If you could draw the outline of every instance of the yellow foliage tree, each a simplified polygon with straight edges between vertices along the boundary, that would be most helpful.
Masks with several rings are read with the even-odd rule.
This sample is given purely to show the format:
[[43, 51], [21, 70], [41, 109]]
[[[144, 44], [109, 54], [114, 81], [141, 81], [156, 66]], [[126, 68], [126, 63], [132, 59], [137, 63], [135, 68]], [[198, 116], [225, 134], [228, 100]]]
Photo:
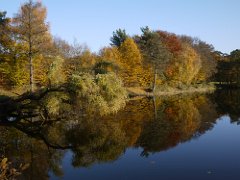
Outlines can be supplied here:
[[20, 53], [19, 53], [24, 46], [22, 46], [16, 43], [12, 43], [11, 50], [10, 48], [9, 53], [3, 54], [0, 55], [0, 59], [2, 60], [0, 63], [0, 71], [1, 81], [0, 79], [1, 84], [7, 86], [7, 87], [14, 86], [14, 87], [18, 86], [22, 86], [27, 84], [28, 82], [28, 78], [29, 74], [27, 70], [26, 72], [26, 68], [28, 67], [26, 62], [25, 60], [25, 56]]
[[52, 38], [50, 34], [49, 27], [48, 23], [46, 21], [47, 9], [39, 2], [36, 3], [31, 0], [27, 3], [23, 4], [19, 10], [19, 11], [14, 17], [12, 20], [12, 29], [14, 33], [13, 33], [15, 37], [18, 41], [18, 43], [23, 44], [25, 45], [25, 49], [23, 51], [27, 56], [28, 64], [29, 62], [29, 75], [30, 91], [33, 91], [33, 86], [34, 82], [33, 82], [35, 74], [33, 67], [35, 62], [32, 61], [35, 59], [39, 59], [36, 57], [40, 54], [43, 54], [48, 55], [49, 51], [52, 47]]
[[42, 55], [38, 55], [40, 56], [36, 56], [33, 62], [34, 62], [34, 66], [35, 72], [34, 81], [36, 85], [41, 86], [47, 86], [56, 85], [60, 83], [62, 83], [66, 80], [66, 76], [64, 70], [63, 72], [63, 67], [64, 59], [58, 56], [56, 57], [49, 57], [47, 58]]
[[84, 49], [83, 51], [76, 55], [66, 60], [64, 66], [64, 71], [67, 75], [68, 77], [70, 76], [74, 73], [79, 72], [87, 72], [91, 71], [91, 70], [95, 63], [96, 59], [96, 58], [95, 54], [91, 53], [89, 49]]
[[132, 38], [127, 38], [121, 45], [118, 50], [119, 50], [120, 56], [119, 62], [117, 62], [119, 65], [120, 69], [119, 74], [123, 81], [125, 86], [140, 86], [144, 84], [144, 72], [142, 62], [142, 57], [140, 51]]
[[112, 72], [117, 73], [119, 66], [117, 62], [120, 62], [120, 54], [117, 48], [118, 47], [106, 47], [100, 50], [98, 58], [96, 59], [96, 63], [94, 69], [95, 73], [98, 74], [98, 73], [103, 74], [108, 72]]
[[120, 54], [117, 47], [107, 47], [100, 50], [100, 61], [105, 60], [113, 63], [116, 62], [120, 62]]
[[166, 71], [166, 74], [170, 84], [174, 85], [178, 84], [182, 84], [189, 85], [193, 82], [195, 78], [198, 74], [200, 69], [201, 69], [201, 60], [199, 56], [191, 46], [187, 44], [183, 44], [182, 48], [183, 48], [181, 52], [178, 56], [174, 58], [168, 67]]
[[34, 79], [35, 85], [39, 86], [46, 85], [47, 85], [48, 80], [47, 78], [47, 74], [48, 66], [51, 64], [43, 57], [45, 56], [39, 55], [37, 57], [36, 55], [34, 59], [33, 59], [34, 75]]

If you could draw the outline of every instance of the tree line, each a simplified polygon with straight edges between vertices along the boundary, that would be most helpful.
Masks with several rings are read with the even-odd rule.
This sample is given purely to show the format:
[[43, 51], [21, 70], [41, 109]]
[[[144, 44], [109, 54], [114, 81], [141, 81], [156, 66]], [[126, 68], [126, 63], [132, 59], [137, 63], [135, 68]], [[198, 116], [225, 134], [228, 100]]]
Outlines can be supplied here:
[[[98, 53], [91, 52], [89, 48], [76, 42], [72, 44], [58, 37], [53, 37], [50, 32], [48, 23], [46, 20], [47, 9], [39, 2], [34, 2], [30, 0], [21, 6], [17, 14], [12, 18], [8, 18], [5, 11], [0, 13], [0, 85], [4, 88], [8, 88], [25, 87], [25, 90], [32, 91], [37, 88], [44, 87], [50, 87], [61, 84], [66, 84], [76, 75], [97, 81], [96, 75], [101, 74], [106, 76], [114, 74], [121, 81], [123, 86], [128, 87], [140, 87], [154, 91], [160, 87], [169, 87], [180, 88], [205, 83], [216, 80], [216, 74], [221, 67], [222, 61], [227, 62], [227, 56], [215, 50], [213, 46], [199, 39], [158, 30], [151, 30], [148, 26], [141, 28], [141, 34], [132, 36], [128, 35], [124, 29], [119, 29], [115, 31], [110, 39], [110, 46], [100, 49]], [[232, 52], [230, 57], [239, 57], [236, 49], [236, 53]], [[222, 73], [217, 73], [218, 77], [221, 77]]]
[[229, 54], [223, 54], [219, 52], [217, 57], [218, 59], [218, 68], [217, 66], [218, 71], [215, 75], [215, 78], [218, 83], [219, 81], [219, 86], [224, 87], [240, 87], [240, 50], [238, 49], [237, 49], [233, 51], [228, 55]]

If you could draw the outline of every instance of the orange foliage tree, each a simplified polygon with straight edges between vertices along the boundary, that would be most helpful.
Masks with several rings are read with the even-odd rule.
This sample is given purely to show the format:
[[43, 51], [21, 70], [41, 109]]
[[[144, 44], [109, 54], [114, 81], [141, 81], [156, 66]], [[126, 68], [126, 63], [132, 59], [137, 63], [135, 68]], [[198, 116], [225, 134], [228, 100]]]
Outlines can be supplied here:
[[132, 38], [127, 38], [121, 45], [118, 50], [119, 50], [120, 56], [119, 62], [120, 70], [119, 74], [120, 76], [123, 80], [125, 86], [140, 86], [144, 83], [143, 80], [143, 75], [144, 73], [142, 63], [142, 57], [140, 51]]

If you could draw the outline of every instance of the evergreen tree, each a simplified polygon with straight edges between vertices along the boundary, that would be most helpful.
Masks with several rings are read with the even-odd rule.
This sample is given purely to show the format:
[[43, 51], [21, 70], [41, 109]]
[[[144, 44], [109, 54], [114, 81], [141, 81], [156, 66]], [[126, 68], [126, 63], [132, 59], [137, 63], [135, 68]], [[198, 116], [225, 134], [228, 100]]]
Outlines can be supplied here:
[[125, 30], [124, 29], [122, 30], [123, 29], [120, 29], [116, 30], [116, 32], [113, 32], [113, 35], [110, 39], [112, 43], [110, 44], [113, 46], [120, 47], [123, 42], [128, 38], [128, 35], [127, 35]]

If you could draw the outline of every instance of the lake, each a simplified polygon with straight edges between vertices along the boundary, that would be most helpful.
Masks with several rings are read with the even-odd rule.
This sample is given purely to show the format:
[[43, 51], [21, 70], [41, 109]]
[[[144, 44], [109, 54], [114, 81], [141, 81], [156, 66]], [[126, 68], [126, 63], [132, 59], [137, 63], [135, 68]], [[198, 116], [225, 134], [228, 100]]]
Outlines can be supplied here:
[[[154, 100], [150, 98], [138, 98], [128, 101], [125, 107], [116, 113], [107, 115], [99, 115], [92, 109], [75, 106], [52, 104], [49, 108], [53, 107], [51, 118], [40, 120], [46, 110], [39, 105], [34, 107], [42, 113], [36, 114], [36, 110], [31, 111], [32, 117], [24, 116], [30, 107], [26, 106], [18, 115], [24, 120], [8, 123], [2, 120], [7, 117], [10, 121], [12, 115], [0, 115], [1, 120], [0, 127], [0, 155], [6, 157], [16, 166], [22, 163], [30, 165], [18, 179], [32, 179], [36, 180], [51, 179], [131, 179], [168, 179], [172, 180], [179, 179], [227, 179], [236, 180], [240, 178], [240, 105], [240, 90], [218, 90], [212, 94], [199, 94], [165, 97], [159, 97]], [[55, 113], [58, 106], [58, 113]]]

